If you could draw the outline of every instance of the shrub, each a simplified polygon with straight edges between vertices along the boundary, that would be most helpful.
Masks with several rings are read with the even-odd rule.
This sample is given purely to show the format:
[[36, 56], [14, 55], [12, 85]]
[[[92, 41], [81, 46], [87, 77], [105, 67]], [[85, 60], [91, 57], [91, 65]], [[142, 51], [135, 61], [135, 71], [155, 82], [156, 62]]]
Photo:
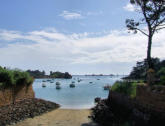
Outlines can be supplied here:
[[158, 84], [161, 85], [165, 85], [165, 67], [163, 67], [158, 71], [157, 76], [158, 78], [159, 76], [159, 80]]
[[165, 67], [162, 67], [157, 73], [157, 75], [158, 77], [165, 76]]
[[131, 98], [135, 98], [136, 96], [136, 90], [138, 83], [136, 82], [130, 82], [122, 81], [118, 81], [112, 86], [111, 90], [116, 92], [124, 94], [130, 96]]
[[165, 76], [161, 76], [160, 79], [159, 85], [165, 85]]
[[3, 88], [10, 87], [23, 84], [29, 85], [30, 84], [33, 82], [33, 78], [26, 72], [25, 72], [18, 70], [13, 70], [5, 69], [1, 67], [0, 68], [0, 87], [5, 87]]

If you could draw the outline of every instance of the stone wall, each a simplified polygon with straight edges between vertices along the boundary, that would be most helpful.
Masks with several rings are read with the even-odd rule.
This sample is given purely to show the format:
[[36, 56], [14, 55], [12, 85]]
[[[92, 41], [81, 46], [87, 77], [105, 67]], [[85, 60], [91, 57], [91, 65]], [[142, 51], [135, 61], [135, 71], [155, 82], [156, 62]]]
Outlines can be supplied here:
[[144, 107], [150, 108], [158, 110], [164, 110], [165, 112], [165, 86], [160, 86], [156, 85], [158, 86], [138, 86], [137, 89], [136, 101], [141, 105]]
[[[20, 85], [16, 87], [14, 92], [15, 96], [14, 94], [15, 101], [19, 101], [25, 99], [34, 98], [35, 96], [35, 94], [33, 90], [32, 84], [28, 86], [24, 85]], [[0, 106], [2, 106], [7, 105], [12, 103], [13, 99], [13, 93], [12, 88], [8, 88], [6, 89], [0, 89]]]

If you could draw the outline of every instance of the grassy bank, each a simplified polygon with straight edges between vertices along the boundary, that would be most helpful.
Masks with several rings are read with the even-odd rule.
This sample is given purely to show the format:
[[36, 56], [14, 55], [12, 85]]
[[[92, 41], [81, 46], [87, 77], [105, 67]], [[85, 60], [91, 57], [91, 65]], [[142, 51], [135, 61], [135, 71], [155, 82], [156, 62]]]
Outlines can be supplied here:
[[143, 81], [130, 81], [132, 82], [126, 81], [119, 81], [115, 82], [116, 83], [112, 86], [111, 90], [116, 92], [124, 94], [130, 96], [131, 98], [135, 98], [136, 96], [136, 89], [138, 85], [142, 85], [144, 83], [140, 83]]
[[0, 67], [0, 85], [1, 89], [2, 87], [4, 88], [11, 87], [24, 84], [28, 85], [32, 83], [33, 81], [33, 77], [30, 76], [29, 73], [19, 70], [13, 70]]

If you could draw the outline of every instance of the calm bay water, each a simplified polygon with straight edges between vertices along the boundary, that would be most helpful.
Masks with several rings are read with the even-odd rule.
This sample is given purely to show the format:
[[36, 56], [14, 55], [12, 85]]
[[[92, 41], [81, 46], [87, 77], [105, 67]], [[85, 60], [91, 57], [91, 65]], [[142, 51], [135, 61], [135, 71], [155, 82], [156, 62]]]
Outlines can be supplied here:
[[[90, 108], [94, 106], [94, 100], [96, 97], [107, 98], [108, 96], [108, 91], [103, 90], [103, 86], [108, 84], [111, 85], [117, 80], [120, 80], [121, 77], [117, 76], [119, 77], [113, 76], [115, 77], [105, 76], [73, 76], [73, 78], [71, 79], [55, 79], [54, 78], [53, 83], [48, 82], [41, 82], [44, 80], [48, 80], [46, 79], [37, 79], [34, 81], [33, 88], [35, 92], [36, 97], [55, 102], [61, 105], [61, 108], [74, 109], [85, 109]], [[60, 82], [61, 84], [61, 89], [59, 90], [56, 89], [56, 82]], [[69, 85], [73, 82], [71, 81], [75, 81], [76, 88], [70, 88]], [[45, 88], [41, 87], [43, 83], [47, 84]], [[82, 81], [78, 83], [78, 79], [82, 79]]]

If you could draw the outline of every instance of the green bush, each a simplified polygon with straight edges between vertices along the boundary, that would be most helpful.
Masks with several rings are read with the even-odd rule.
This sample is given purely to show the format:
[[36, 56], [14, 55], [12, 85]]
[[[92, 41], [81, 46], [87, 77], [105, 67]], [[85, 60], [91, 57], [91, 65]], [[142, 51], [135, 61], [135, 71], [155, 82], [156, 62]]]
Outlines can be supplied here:
[[157, 75], [158, 77], [165, 76], [165, 67], [162, 67], [157, 73]]
[[161, 76], [160, 79], [159, 85], [165, 85], [165, 75], [163, 76]]
[[158, 84], [161, 85], [165, 85], [165, 67], [163, 67], [157, 72], [157, 76], [160, 80]]
[[13, 70], [5, 69], [1, 67], [0, 68], [0, 87], [10, 87], [23, 84], [27, 84], [28, 85], [32, 83], [33, 82], [33, 78], [26, 72], [25, 72], [18, 70]]
[[116, 92], [124, 94], [130, 96], [131, 98], [135, 98], [136, 96], [136, 90], [138, 83], [134, 82], [119, 81], [118, 81], [112, 86], [111, 90]]

